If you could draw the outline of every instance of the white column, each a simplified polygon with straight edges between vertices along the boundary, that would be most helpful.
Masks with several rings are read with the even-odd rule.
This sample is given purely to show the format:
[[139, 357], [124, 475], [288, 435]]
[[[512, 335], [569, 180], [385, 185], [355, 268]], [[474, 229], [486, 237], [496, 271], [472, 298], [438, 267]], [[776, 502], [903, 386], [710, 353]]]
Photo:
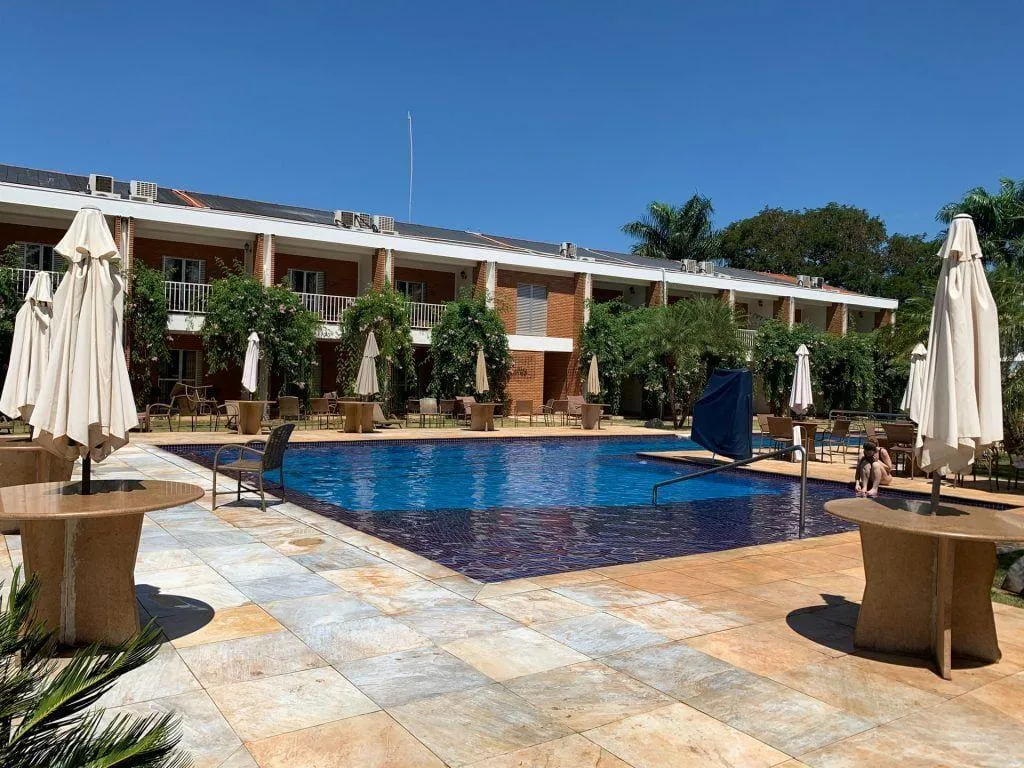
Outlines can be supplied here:
[[590, 302], [592, 301], [593, 291], [593, 274], [588, 272], [589, 273], [585, 273], [584, 282], [584, 291], [583, 324], [585, 325], [589, 322], [590, 316]]
[[486, 306], [492, 310], [495, 306], [495, 302], [497, 278], [497, 265], [495, 261], [488, 261], [486, 265], [487, 274], [486, 275]]

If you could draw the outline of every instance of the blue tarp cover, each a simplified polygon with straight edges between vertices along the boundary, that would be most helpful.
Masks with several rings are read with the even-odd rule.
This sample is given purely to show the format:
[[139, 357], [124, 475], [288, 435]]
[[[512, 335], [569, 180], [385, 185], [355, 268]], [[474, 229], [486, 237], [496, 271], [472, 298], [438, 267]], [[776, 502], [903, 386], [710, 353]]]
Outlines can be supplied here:
[[714, 371], [704, 392], [694, 406], [691, 437], [696, 443], [713, 452], [736, 460], [748, 458], [752, 455], [752, 422], [753, 416], [752, 373], [745, 369], [719, 369]]

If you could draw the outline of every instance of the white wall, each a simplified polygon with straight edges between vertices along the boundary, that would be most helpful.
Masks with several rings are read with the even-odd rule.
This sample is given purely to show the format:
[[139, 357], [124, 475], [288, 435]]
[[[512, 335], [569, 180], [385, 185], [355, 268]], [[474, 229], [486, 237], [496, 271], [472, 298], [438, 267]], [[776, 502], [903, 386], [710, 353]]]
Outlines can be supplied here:
[[819, 330], [827, 330], [827, 306], [803, 303], [798, 302], [796, 308], [800, 310], [801, 314], [801, 322]]

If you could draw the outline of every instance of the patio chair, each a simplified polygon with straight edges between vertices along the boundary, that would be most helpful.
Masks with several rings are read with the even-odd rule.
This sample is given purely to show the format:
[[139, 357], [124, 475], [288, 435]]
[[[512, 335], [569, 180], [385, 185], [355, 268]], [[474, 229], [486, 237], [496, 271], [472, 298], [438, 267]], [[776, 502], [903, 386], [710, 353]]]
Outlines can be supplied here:
[[318, 397], [316, 398], [311, 398], [309, 402], [309, 408], [307, 412], [307, 419], [311, 421], [315, 417], [317, 421], [318, 428], [323, 428], [325, 422], [328, 429], [330, 428], [331, 406], [330, 401], [325, 397]]
[[438, 404], [440, 425], [444, 426], [446, 420], [450, 419], [454, 424], [455, 420], [455, 416], [456, 402], [453, 398], [452, 400], [440, 400]]
[[418, 398], [410, 398], [406, 400], [405, 419], [405, 426], [408, 427], [411, 419], [419, 413], [420, 401]]
[[436, 424], [439, 423], [440, 415], [436, 398], [428, 398], [419, 399], [418, 412], [421, 428], [426, 426], [430, 420], [434, 420]]
[[541, 406], [541, 413], [545, 426], [553, 426], [553, 421], [554, 405], [555, 401], [554, 398], [549, 398], [547, 402]]
[[769, 414], [757, 414], [756, 418], [758, 423], [759, 435], [760, 439], [758, 453], [766, 452], [771, 442], [771, 435], [768, 423]]
[[884, 438], [883, 442], [893, 461], [894, 469], [902, 458], [904, 467], [908, 469], [909, 477], [913, 479], [916, 467], [915, 445], [916, 439], [916, 428], [914, 424], [905, 422], [882, 423]]
[[515, 423], [520, 418], [524, 416], [528, 417], [528, 425], [532, 427], [534, 411], [532, 399], [520, 399], [514, 401], [512, 417]]
[[793, 419], [789, 417], [784, 417], [768, 416], [769, 437], [771, 442], [771, 451], [778, 450], [793, 445]]
[[144, 412], [139, 415], [140, 428], [145, 432], [150, 432], [154, 421], [158, 419], [166, 419], [168, 431], [173, 431], [173, 424], [172, 419], [173, 409], [169, 404], [159, 403], [154, 403], [147, 406]]
[[581, 420], [582, 416], [582, 407], [585, 403], [585, 397], [578, 395], [569, 395], [566, 401], [566, 423], [571, 422], [573, 420]]
[[1010, 461], [1010, 467], [1013, 473], [1013, 479], [1014, 489], [1017, 488], [1021, 471], [1024, 470], [1024, 455], [1009, 453]]
[[223, 404], [218, 407], [218, 417], [222, 415], [225, 419], [225, 427], [229, 430], [238, 430], [238, 425], [239, 413], [238, 400], [226, 400]]
[[[290, 422], [273, 427], [266, 440], [253, 440], [241, 445], [225, 445], [217, 450], [214, 457], [213, 471], [212, 509], [216, 509], [218, 471], [236, 474], [237, 479], [236, 500], [240, 500], [242, 490], [260, 494], [261, 510], [266, 511], [264, 473], [276, 469], [279, 473], [281, 491], [285, 490], [283, 467], [284, 453], [295, 425]], [[242, 474], [255, 474], [257, 479], [256, 486], [242, 486]], [[234, 460], [220, 458], [223, 452], [233, 450], [239, 453]], [[262, 450], [255, 446], [262, 445]]]
[[189, 419], [191, 424], [191, 431], [195, 431], [197, 419], [200, 415], [199, 401], [194, 398], [191, 395], [182, 393], [174, 397], [171, 401], [171, 408], [177, 413], [178, 419], [178, 427], [181, 428], [181, 422], [182, 418]]
[[374, 402], [373, 407], [373, 414], [372, 418], [375, 426], [388, 427], [400, 426], [403, 422], [402, 420], [394, 417], [386, 417], [379, 402]]
[[473, 404], [475, 404], [475, 397], [471, 396], [456, 396], [455, 414], [456, 418], [463, 421], [468, 424], [470, 420], [471, 409]]
[[833, 461], [833, 453], [837, 450], [842, 450], [844, 465], [850, 446], [848, 439], [850, 435], [851, 421], [847, 419], [835, 419], [823, 435], [821, 444], [823, 461], [827, 451], [829, 463]]
[[303, 411], [300, 404], [299, 398], [295, 396], [280, 396], [278, 399], [278, 419], [283, 422], [291, 422], [300, 423], [304, 420]]

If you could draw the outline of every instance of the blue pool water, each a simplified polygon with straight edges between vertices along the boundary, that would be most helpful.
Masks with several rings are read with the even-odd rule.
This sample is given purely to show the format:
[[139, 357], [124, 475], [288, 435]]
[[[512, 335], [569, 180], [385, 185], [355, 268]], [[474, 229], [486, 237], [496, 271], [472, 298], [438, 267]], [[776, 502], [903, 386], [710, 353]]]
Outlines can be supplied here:
[[[695, 470], [693, 466], [639, 457], [637, 452], [696, 449], [690, 440], [669, 436], [646, 438], [373, 441], [357, 443], [295, 444], [287, 453], [285, 477], [289, 496], [302, 505], [479, 579], [491, 581], [787, 540], [798, 536], [798, 484], [792, 480], [757, 473], [731, 472], [663, 488], [658, 507], [649, 505], [653, 483]], [[808, 483], [807, 536], [849, 530], [844, 523], [824, 513], [823, 502], [851, 494], [843, 484], [812, 481]], [[214, 446], [178, 446], [176, 451], [209, 466]]]

